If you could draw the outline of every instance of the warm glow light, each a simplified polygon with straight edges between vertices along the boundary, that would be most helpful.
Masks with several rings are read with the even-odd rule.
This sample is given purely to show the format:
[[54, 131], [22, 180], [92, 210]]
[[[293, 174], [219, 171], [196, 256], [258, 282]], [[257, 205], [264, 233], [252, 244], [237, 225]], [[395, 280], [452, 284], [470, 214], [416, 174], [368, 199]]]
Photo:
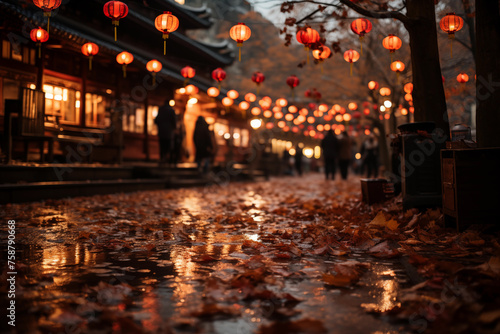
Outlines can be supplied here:
[[384, 101], [384, 106], [387, 108], [391, 108], [392, 106], [392, 102], [388, 100]]
[[253, 107], [251, 110], [251, 114], [256, 116], [259, 115], [260, 115], [261, 111], [261, 109], [257, 107]]
[[385, 112], [386, 111], [386, 107], [383, 105], [381, 105], [379, 109], [381, 112]]
[[277, 123], [278, 127], [283, 128], [286, 126], [286, 122], [284, 121], [280, 121]]
[[356, 103], [352, 102], [348, 104], [348, 109], [354, 111], [352, 110], [356, 110], [358, 107]]
[[188, 85], [185, 87], [185, 91], [186, 93], [191, 95], [192, 94], [197, 94], [199, 90], [196, 86], [192, 85]]
[[412, 94], [408, 94], [410, 93], [404, 95], [406, 96], [404, 97], [406, 101], [411, 102], [409, 101], [413, 101], [413, 99]]
[[327, 112], [328, 110], [328, 106], [325, 104], [321, 104], [318, 106], [318, 110], [322, 112]]
[[412, 93], [413, 89], [413, 84], [411, 82], [404, 84], [404, 89], [405, 93], [410, 94]]
[[247, 101], [243, 101], [239, 103], [239, 108], [243, 110], [249, 110], [247, 109], [251, 106], [250, 105]]
[[[291, 148], [288, 153], [292, 156], [295, 156], [296, 152], [295, 148]], [[293, 129], [292, 127], [292, 132], [297, 132], [298, 130], [298, 128], [294, 127]]]
[[364, 135], [370, 135], [371, 131], [369, 129], [365, 129], [364, 133], [366, 134]]
[[175, 101], [174, 100], [170, 100], [169, 103], [170, 106], [173, 107], [175, 106]]
[[231, 138], [231, 134], [229, 133], [225, 133], [223, 137], [225, 137], [223, 138], [227, 140]]
[[343, 120], [347, 122], [351, 120], [352, 116], [349, 114], [347, 113], [343, 115]]
[[402, 72], [405, 68], [405, 66], [403, 62], [399, 61], [393, 61], [390, 66], [391, 70], [398, 73]]
[[285, 120], [288, 121], [292, 121], [294, 118], [293, 114], [289, 114], [291, 113], [285, 115]]
[[288, 101], [287, 100], [283, 98], [280, 98], [276, 100], [276, 105], [280, 107], [286, 107], [288, 103]]
[[198, 101], [198, 99], [196, 98], [190, 98], [187, 102], [188, 105], [193, 105], [197, 103]]
[[209, 87], [207, 91], [207, 95], [209, 95], [211, 97], [217, 97], [220, 93], [219, 89], [218, 89], [215, 87]]
[[268, 129], [272, 129], [274, 126], [274, 124], [270, 122], [266, 123], [266, 128]]
[[263, 122], [259, 119], [254, 119], [250, 121], [250, 124], [253, 129], [257, 129], [261, 127], [262, 123]]
[[318, 124], [316, 128], [317, 128], [317, 130], [321, 132], [322, 131], [324, 130], [324, 125], [320, 124]]
[[383, 88], [380, 88], [379, 92], [381, 96], [389, 96], [391, 94], [391, 90], [390, 89], [386, 87], [381, 87]]
[[337, 114], [335, 117], [335, 120], [338, 122], [342, 122], [343, 120], [343, 116], [341, 114]]
[[406, 108], [402, 108], [404, 109], [401, 109], [401, 114], [403, 115], [407, 115], [408, 114], [408, 110]]
[[306, 156], [308, 158], [312, 158], [314, 154], [314, 150], [311, 148], [305, 148], [303, 151], [304, 156]]
[[273, 112], [269, 110], [267, 110], [263, 112], [263, 116], [267, 118], [269, 118], [273, 116]]
[[284, 117], [282, 116], [284, 116], [282, 112], [278, 112], [274, 114], [275, 119], [280, 119]]
[[227, 97], [224, 97], [222, 100], [222, 104], [227, 107], [231, 106], [234, 102], [231, 98]]
[[327, 131], [329, 131], [331, 129], [331, 125], [329, 124], [325, 124], [324, 126], [324, 130]]
[[307, 119], [307, 122], [311, 124], [313, 124], [315, 121], [315, 117], [311, 116], [310, 115]]
[[390, 118], [390, 113], [389, 115], [388, 113], [384, 115], [384, 118], [387, 120], [391, 119]]
[[361, 158], [361, 153], [356, 153], [355, 155], [355, 159], [358, 160], [362, 159]]
[[236, 100], [239, 96], [239, 93], [235, 90], [229, 90], [227, 93], [227, 97], [228, 97], [234, 100], [235, 98]]
[[296, 106], [292, 105], [288, 107], [288, 111], [291, 113], [295, 113], [299, 110], [298, 109]]
[[379, 84], [375, 81], [371, 81], [368, 83], [368, 87], [370, 90], [374, 90], [378, 88], [379, 86]]

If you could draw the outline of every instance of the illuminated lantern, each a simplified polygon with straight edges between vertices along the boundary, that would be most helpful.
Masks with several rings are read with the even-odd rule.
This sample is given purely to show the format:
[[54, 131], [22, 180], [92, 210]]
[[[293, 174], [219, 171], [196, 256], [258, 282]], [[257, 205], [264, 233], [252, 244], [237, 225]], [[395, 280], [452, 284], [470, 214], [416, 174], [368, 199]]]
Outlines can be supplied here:
[[257, 96], [259, 93], [259, 89], [260, 85], [265, 79], [265, 78], [264, 74], [258, 71], [252, 74], [251, 80], [255, 83], [256, 83], [257, 87]]
[[254, 102], [256, 101], [256, 97], [255, 94], [251, 93], [247, 93], [245, 96], [245, 100], [248, 102]]
[[354, 113], [353, 111], [352, 118], [356, 119], [360, 119], [362, 115], [361, 112], [357, 111], [355, 111]]
[[335, 116], [335, 120], [338, 122], [342, 122], [343, 118], [344, 117], [340, 114], [338, 114]]
[[457, 81], [462, 84], [464, 84], [469, 81], [469, 76], [465, 73], [460, 73], [457, 77]]
[[132, 62], [134, 58], [132, 54], [128, 52], [124, 51], [120, 53], [119, 53], [116, 58], [117, 62], [122, 65], [123, 73], [123, 77], [126, 78], [126, 66]]
[[404, 84], [404, 91], [405, 93], [410, 94], [413, 92], [413, 84], [411, 82]]
[[283, 98], [280, 98], [276, 100], [276, 105], [280, 106], [281, 107], [286, 107], [288, 103], [288, 101], [287, 100]]
[[289, 113], [285, 115], [285, 120], [288, 121], [292, 121], [294, 118], [293, 114]]
[[290, 75], [286, 80], [287, 85], [290, 86], [290, 87], [292, 91], [292, 97], [294, 97], [294, 88], [298, 86], [300, 83], [300, 81], [297, 76], [293, 75]]
[[268, 129], [272, 129], [274, 126], [274, 124], [270, 122], [266, 123], [266, 128]]
[[279, 119], [283, 118], [284, 114], [281, 112], [276, 112], [274, 115], [275, 119]]
[[328, 58], [331, 54], [331, 49], [326, 46], [323, 45], [319, 47], [319, 48], [312, 51], [312, 54], [314, 58], [320, 61], [322, 61]]
[[408, 115], [408, 110], [406, 108], [402, 108], [401, 110], [401, 114], [405, 116], [406, 115]]
[[247, 109], [251, 106], [250, 105], [247, 101], [243, 101], [239, 103], [239, 108], [243, 110], [249, 110]]
[[351, 119], [353, 117], [349, 114], [347, 113], [343, 115], [343, 120], [347, 122], [349, 122]]
[[227, 97], [224, 97], [222, 100], [222, 104], [227, 107], [231, 106], [234, 102], [231, 98]]
[[186, 67], [182, 68], [180, 72], [183, 77], [185, 78], [184, 83], [185, 86], [189, 81], [189, 79], [194, 77], [196, 73], [195, 69], [189, 66], [184, 66]]
[[410, 102], [414, 100], [413, 99], [412, 94], [408, 93], [404, 95], [406, 96], [404, 97], [406, 101]]
[[39, 50], [38, 55], [39, 59], [41, 56], [41, 43], [45, 42], [49, 39], [49, 35], [47, 31], [46, 31], [40, 27], [31, 30], [30, 34], [30, 38], [35, 42], [38, 47]]
[[217, 97], [220, 93], [219, 89], [218, 89], [215, 87], [210, 87], [207, 91], [207, 95], [211, 97]]
[[309, 63], [309, 47], [313, 44], [319, 42], [320, 38], [319, 34], [316, 30], [309, 27], [305, 27], [307, 28], [299, 29], [296, 35], [296, 38], [299, 43], [303, 44], [307, 53], [307, 63]]
[[114, 26], [114, 36], [115, 42], [117, 39], [117, 28], [119, 24], [119, 20], [122, 18], [126, 17], [128, 13], [128, 7], [125, 3], [118, 1], [110, 1], [106, 3], [105, 2], [103, 9], [104, 13], [107, 17], [112, 19], [112, 23]]
[[390, 67], [392, 71], [396, 72], [398, 78], [399, 78], [399, 74], [405, 69], [405, 66], [403, 62], [401, 61], [395, 61], [391, 63]]
[[90, 43], [90, 42], [84, 44], [81, 49], [82, 54], [89, 57], [89, 70], [92, 70], [92, 60], [93, 56], [97, 54], [99, 50], [99, 47], [94, 43]]
[[392, 34], [389, 34], [388, 36], [383, 39], [382, 43], [384, 48], [390, 51], [391, 57], [391, 64], [392, 62], [392, 54], [397, 50], [401, 48], [402, 44], [402, 42], [400, 38]]
[[295, 113], [299, 110], [298, 109], [296, 106], [292, 105], [288, 107], [288, 111], [291, 113]]
[[363, 111], [364, 115], [369, 115], [370, 113], [370, 109], [369, 108], [365, 108]]
[[378, 82], [374, 81], [370, 81], [368, 84], [368, 88], [371, 90], [375, 90], [378, 89], [379, 85]]
[[47, 18], [47, 34], [49, 31], [50, 21], [51, 11], [58, 8], [61, 4], [63, 0], [32, 0], [35, 5], [43, 10], [44, 14]]
[[155, 25], [156, 29], [163, 33], [164, 45], [164, 55], [166, 55], [166, 39], [168, 39], [170, 33], [174, 32], [179, 26], [179, 22], [178, 18], [168, 11], [165, 11], [164, 13], [156, 17], [155, 21]]
[[386, 87], [381, 87], [383, 88], [380, 88], [379, 92], [381, 96], [389, 96], [391, 94], [391, 90], [390, 89]]
[[350, 110], [352, 111], [357, 109], [358, 107], [356, 103], [352, 102], [348, 104], [349, 111]]
[[218, 68], [212, 71], [212, 78], [216, 81], [217, 81], [219, 86], [219, 90], [220, 90], [221, 82], [222, 81], [226, 78], [226, 73], [222, 68]]
[[458, 16], [453, 13], [448, 13], [447, 15], [440, 20], [440, 27], [444, 32], [448, 33], [448, 35], [450, 39], [450, 53], [451, 57], [453, 57], [452, 48], [452, 41], [455, 37], [455, 33], [459, 31], [463, 26], [464, 22], [462, 18]]
[[308, 106], [310, 110], [312, 110], [316, 109], [316, 104], [314, 103], [309, 103]]
[[360, 54], [362, 54], [362, 42], [364, 38], [364, 35], [371, 31], [372, 27], [372, 26], [371, 22], [367, 19], [363, 18], [361, 18], [354, 20], [351, 24], [351, 29], [355, 34], [359, 35], [360, 45]]
[[357, 51], [350, 49], [351, 50], [347, 50], [344, 54], [344, 60], [350, 63], [350, 74], [352, 77], [352, 73], [353, 63], [359, 60], [360, 56], [360, 55]]
[[322, 112], [327, 112], [328, 110], [328, 106], [325, 104], [321, 104], [318, 106], [318, 110]]
[[273, 117], [271, 116], [273, 115], [272, 111], [268, 110], [266, 110], [263, 112], [263, 116], [267, 118]]
[[253, 107], [251, 110], [251, 114], [255, 116], [256, 116], [260, 115], [261, 111], [261, 109], [257, 107]]
[[227, 96], [232, 99], [233, 99], [233, 100], [238, 98], [239, 97], [239, 93], [235, 90], [230, 90], [227, 92]]
[[237, 25], [233, 26], [230, 30], [230, 37], [237, 42], [237, 46], [239, 49], [239, 61], [241, 61], [241, 48], [243, 44], [243, 42], [249, 39], [251, 35], [251, 29], [243, 23], [238, 23]]
[[307, 118], [307, 122], [311, 124], [315, 123], [315, 117], [311, 116], [310, 116], [308, 117]]
[[155, 81], [156, 73], [162, 70], [162, 65], [158, 60], [152, 59], [154, 60], [150, 60], [146, 65], [147, 70], [152, 73], [153, 80], [152, 82], [153, 86], [155, 85]]
[[195, 86], [191, 84], [185, 87], [185, 90], [186, 94], [190, 95], [195, 94], [197, 94], [199, 91], [198, 87]]
[[391, 115], [387, 113], [385, 114], [384, 115], [384, 119], [389, 120], [391, 116]]

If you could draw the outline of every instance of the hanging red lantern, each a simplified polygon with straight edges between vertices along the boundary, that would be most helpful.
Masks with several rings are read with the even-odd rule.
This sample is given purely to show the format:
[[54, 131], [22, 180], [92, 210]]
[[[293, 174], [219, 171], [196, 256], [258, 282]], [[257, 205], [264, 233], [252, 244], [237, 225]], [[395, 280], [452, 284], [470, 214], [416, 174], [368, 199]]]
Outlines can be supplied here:
[[390, 50], [389, 51], [391, 55], [391, 64], [392, 62], [393, 53], [397, 50], [401, 48], [402, 44], [402, 42], [400, 38], [392, 34], [389, 34], [388, 36], [383, 39], [382, 43], [384, 48], [388, 50]]
[[92, 60], [93, 56], [97, 54], [99, 50], [99, 47], [94, 43], [88, 42], [90, 43], [86, 43], [82, 46], [81, 51], [84, 55], [89, 57], [89, 70], [92, 70]]
[[355, 111], [354, 113], [353, 111], [352, 118], [356, 119], [360, 119], [362, 115], [361, 112], [357, 111]]
[[392, 71], [396, 72], [396, 73], [399, 78], [399, 74], [405, 69], [405, 66], [403, 62], [401, 61], [395, 61], [391, 63], [390, 67]]
[[46, 42], [49, 38], [49, 33], [40, 27], [31, 30], [30, 34], [30, 38], [35, 42], [38, 47], [38, 56], [40, 59], [41, 55], [41, 43], [42, 43]]
[[104, 5], [103, 9], [104, 13], [107, 17], [112, 19], [112, 23], [114, 26], [114, 36], [115, 42], [117, 39], [117, 28], [119, 24], [119, 20], [122, 18], [126, 17], [128, 13], [128, 7], [125, 3], [118, 1], [110, 1], [105, 4]]
[[217, 97], [220, 93], [219, 89], [218, 89], [215, 87], [209, 87], [207, 91], [207, 95], [211, 97]]
[[239, 49], [239, 61], [241, 61], [241, 48], [243, 44], [243, 42], [249, 39], [251, 35], [251, 29], [243, 23], [238, 23], [237, 25], [233, 26], [230, 30], [230, 37], [237, 42], [237, 46]]
[[319, 47], [319, 48], [312, 51], [312, 54], [315, 59], [322, 61], [328, 58], [331, 54], [331, 49], [326, 46], [323, 45]]
[[245, 100], [248, 102], [254, 102], [256, 101], [256, 97], [255, 94], [251, 93], [247, 93], [245, 96]]
[[235, 90], [230, 90], [227, 92], [227, 96], [232, 99], [234, 100], [238, 98], [239, 97], [239, 93]]
[[450, 38], [450, 53], [451, 57], [453, 57], [452, 48], [452, 41], [455, 37], [455, 33], [459, 31], [463, 26], [464, 22], [462, 18], [458, 16], [453, 13], [447, 13], [445, 17], [443, 17], [440, 21], [440, 27], [444, 32], [448, 33], [448, 37]]
[[32, 0], [35, 5], [43, 10], [44, 14], [47, 18], [47, 34], [49, 31], [50, 21], [51, 11], [58, 8], [61, 4], [63, 0]]
[[413, 84], [410, 82], [409, 82], [404, 85], [404, 89], [405, 93], [410, 94], [412, 93], [413, 89]]
[[360, 56], [360, 55], [357, 51], [350, 49], [346, 51], [345, 50], [344, 57], [345, 61], [349, 62], [350, 64], [350, 74], [352, 77], [352, 73], [353, 63], [359, 60]]
[[259, 94], [259, 89], [260, 85], [265, 79], [265, 78], [264, 74], [259, 71], [255, 72], [254, 72], [251, 78], [251, 79], [255, 84], [256, 82], [257, 87], [257, 91], [256, 92], [258, 96]]
[[387, 96], [391, 95], [391, 91], [390, 89], [386, 87], [382, 87], [381, 89], [380, 87], [379, 94], [382, 96]]
[[368, 84], [368, 88], [371, 90], [375, 90], [378, 89], [379, 85], [378, 82], [374, 81], [370, 81]]
[[220, 91], [221, 81], [223, 81], [226, 77], [226, 73], [222, 68], [218, 68], [212, 71], [212, 78], [216, 81], [218, 82], [219, 87], [218, 87]]
[[163, 33], [164, 45], [164, 55], [166, 55], [166, 39], [168, 39], [170, 33], [176, 31], [179, 26], [179, 22], [178, 18], [168, 11], [165, 11], [164, 13], [156, 17], [155, 21], [155, 25], [156, 29]]
[[155, 59], [152, 60], [150, 60], [146, 65], [147, 70], [152, 73], [153, 80], [152, 84], [155, 85], [155, 81], [156, 73], [162, 70], [162, 63]]
[[309, 63], [309, 47], [314, 44], [320, 41], [320, 37], [319, 33], [316, 30], [309, 27], [304, 27], [306, 28], [302, 28], [297, 31], [296, 38], [299, 43], [303, 44], [305, 49], [307, 53], [307, 63]]
[[354, 102], [352, 102], [348, 104], [348, 109], [352, 111], [356, 110], [358, 107], [358, 105]]
[[298, 86], [300, 83], [300, 81], [298, 77], [294, 75], [290, 75], [286, 80], [287, 85], [290, 86], [292, 93], [292, 97], [294, 97], [294, 88]]
[[123, 73], [123, 77], [126, 78], [126, 66], [132, 62], [134, 58], [132, 54], [128, 52], [124, 51], [120, 53], [119, 53], [116, 58], [117, 62], [122, 65]]
[[457, 81], [462, 84], [464, 84], [469, 81], [469, 76], [465, 73], [460, 73], [457, 77]]
[[195, 69], [189, 66], [184, 66], [186, 67], [182, 68], [180, 72], [183, 77], [185, 78], [184, 83], [184, 87], [189, 81], [189, 79], [194, 77], [196, 73]]
[[368, 19], [364, 18], [360, 18], [355, 20], [351, 23], [351, 29], [355, 34], [359, 35], [360, 45], [360, 53], [362, 56], [362, 42], [364, 38], [365, 34], [366, 34], [372, 30], [372, 25], [370, 21]]

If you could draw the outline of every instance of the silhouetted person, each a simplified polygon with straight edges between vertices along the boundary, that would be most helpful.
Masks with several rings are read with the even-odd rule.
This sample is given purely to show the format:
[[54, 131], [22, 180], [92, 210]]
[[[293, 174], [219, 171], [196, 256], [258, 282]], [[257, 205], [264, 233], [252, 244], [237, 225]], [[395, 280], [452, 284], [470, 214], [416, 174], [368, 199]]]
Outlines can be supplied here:
[[176, 117], [174, 109], [169, 105], [172, 96], [171, 92], [166, 99], [163, 105], [159, 108], [157, 117], [155, 118], [155, 122], [157, 126], [158, 130], [159, 146], [160, 152], [160, 164], [167, 162], [171, 154], [173, 147], [173, 140], [174, 132], [176, 128]]
[[339, 165], [342, 179], [345, 180], [347, 179], [348, 173], [349, 164], [351, 159], [351, 140], [347, 133], [348, 132], [343, 132], [339, 140]]
[[175, 129], [173, 137], [173, 146], [172, 153], [170, 158], [170, 162], [175, 165], [177, 163], [181, 160], [182, 154], [182, 143], [184, 138], [184, 134], [183, 127], [179, 126]]
[[373, 135], [370, 135], [364, 142], [361, 148], [360, 152], [362, 156], [363, 162], [362, 161], [363, 171], [366, 167], [367, 174], [366, 172], [366, 178], [374, 177], [374, 178], [378, 176], [378, 163], [379, 155], [378, 148], [378, 143]]
[[302, 172], [303, 156], [303, 149], [297, 146], [296, 149], [295, 158], [294, 156], [295, 169], [296, 169], [299, 176], [302, 176]]
[[214, 149], [212, 137], [208, 124], [203, 116], [199, 116], [196, 122], [195, 127], [193, 138], [194, 143], [196, 152], [195, 155], [195, 159], [198, 165], [199, 170], [205, 175], [209, 170], [210, 160]]
[[283, 152], [282, 161], [283, 169], [283, 173], [286, 175], [292, 175], [293, 173], [293, 171], [291, 167], [291, 161], [290, 163], [291, 156], [288, 150], [286, 148]]
[[338, 141], [334, 134], [333, 130], [329, 130], [324, 138], [321, 143], [321, 146], [323, 151], [323, 155], [325, 167], [325, 176], [328, 181], [330, 173], [331, 175], [331, 180], [335, 179], [336, 165], [337, 161], [338, 149]]

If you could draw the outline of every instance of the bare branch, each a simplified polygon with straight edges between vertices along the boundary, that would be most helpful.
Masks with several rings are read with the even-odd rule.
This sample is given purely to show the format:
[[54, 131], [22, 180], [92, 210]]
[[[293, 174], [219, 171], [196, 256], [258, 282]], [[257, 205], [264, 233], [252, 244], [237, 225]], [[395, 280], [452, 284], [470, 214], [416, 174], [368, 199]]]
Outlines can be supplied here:
[[343, 4], [348, 7], [360, 14], [368, 17], [381, 19], [386, 18], [391, 18], [396, 19], [400, 21], [405, 24], [410, 24], [410, 19], [399, 11], [372, 11], [365, 8], [349, 0], [338, 0]]

